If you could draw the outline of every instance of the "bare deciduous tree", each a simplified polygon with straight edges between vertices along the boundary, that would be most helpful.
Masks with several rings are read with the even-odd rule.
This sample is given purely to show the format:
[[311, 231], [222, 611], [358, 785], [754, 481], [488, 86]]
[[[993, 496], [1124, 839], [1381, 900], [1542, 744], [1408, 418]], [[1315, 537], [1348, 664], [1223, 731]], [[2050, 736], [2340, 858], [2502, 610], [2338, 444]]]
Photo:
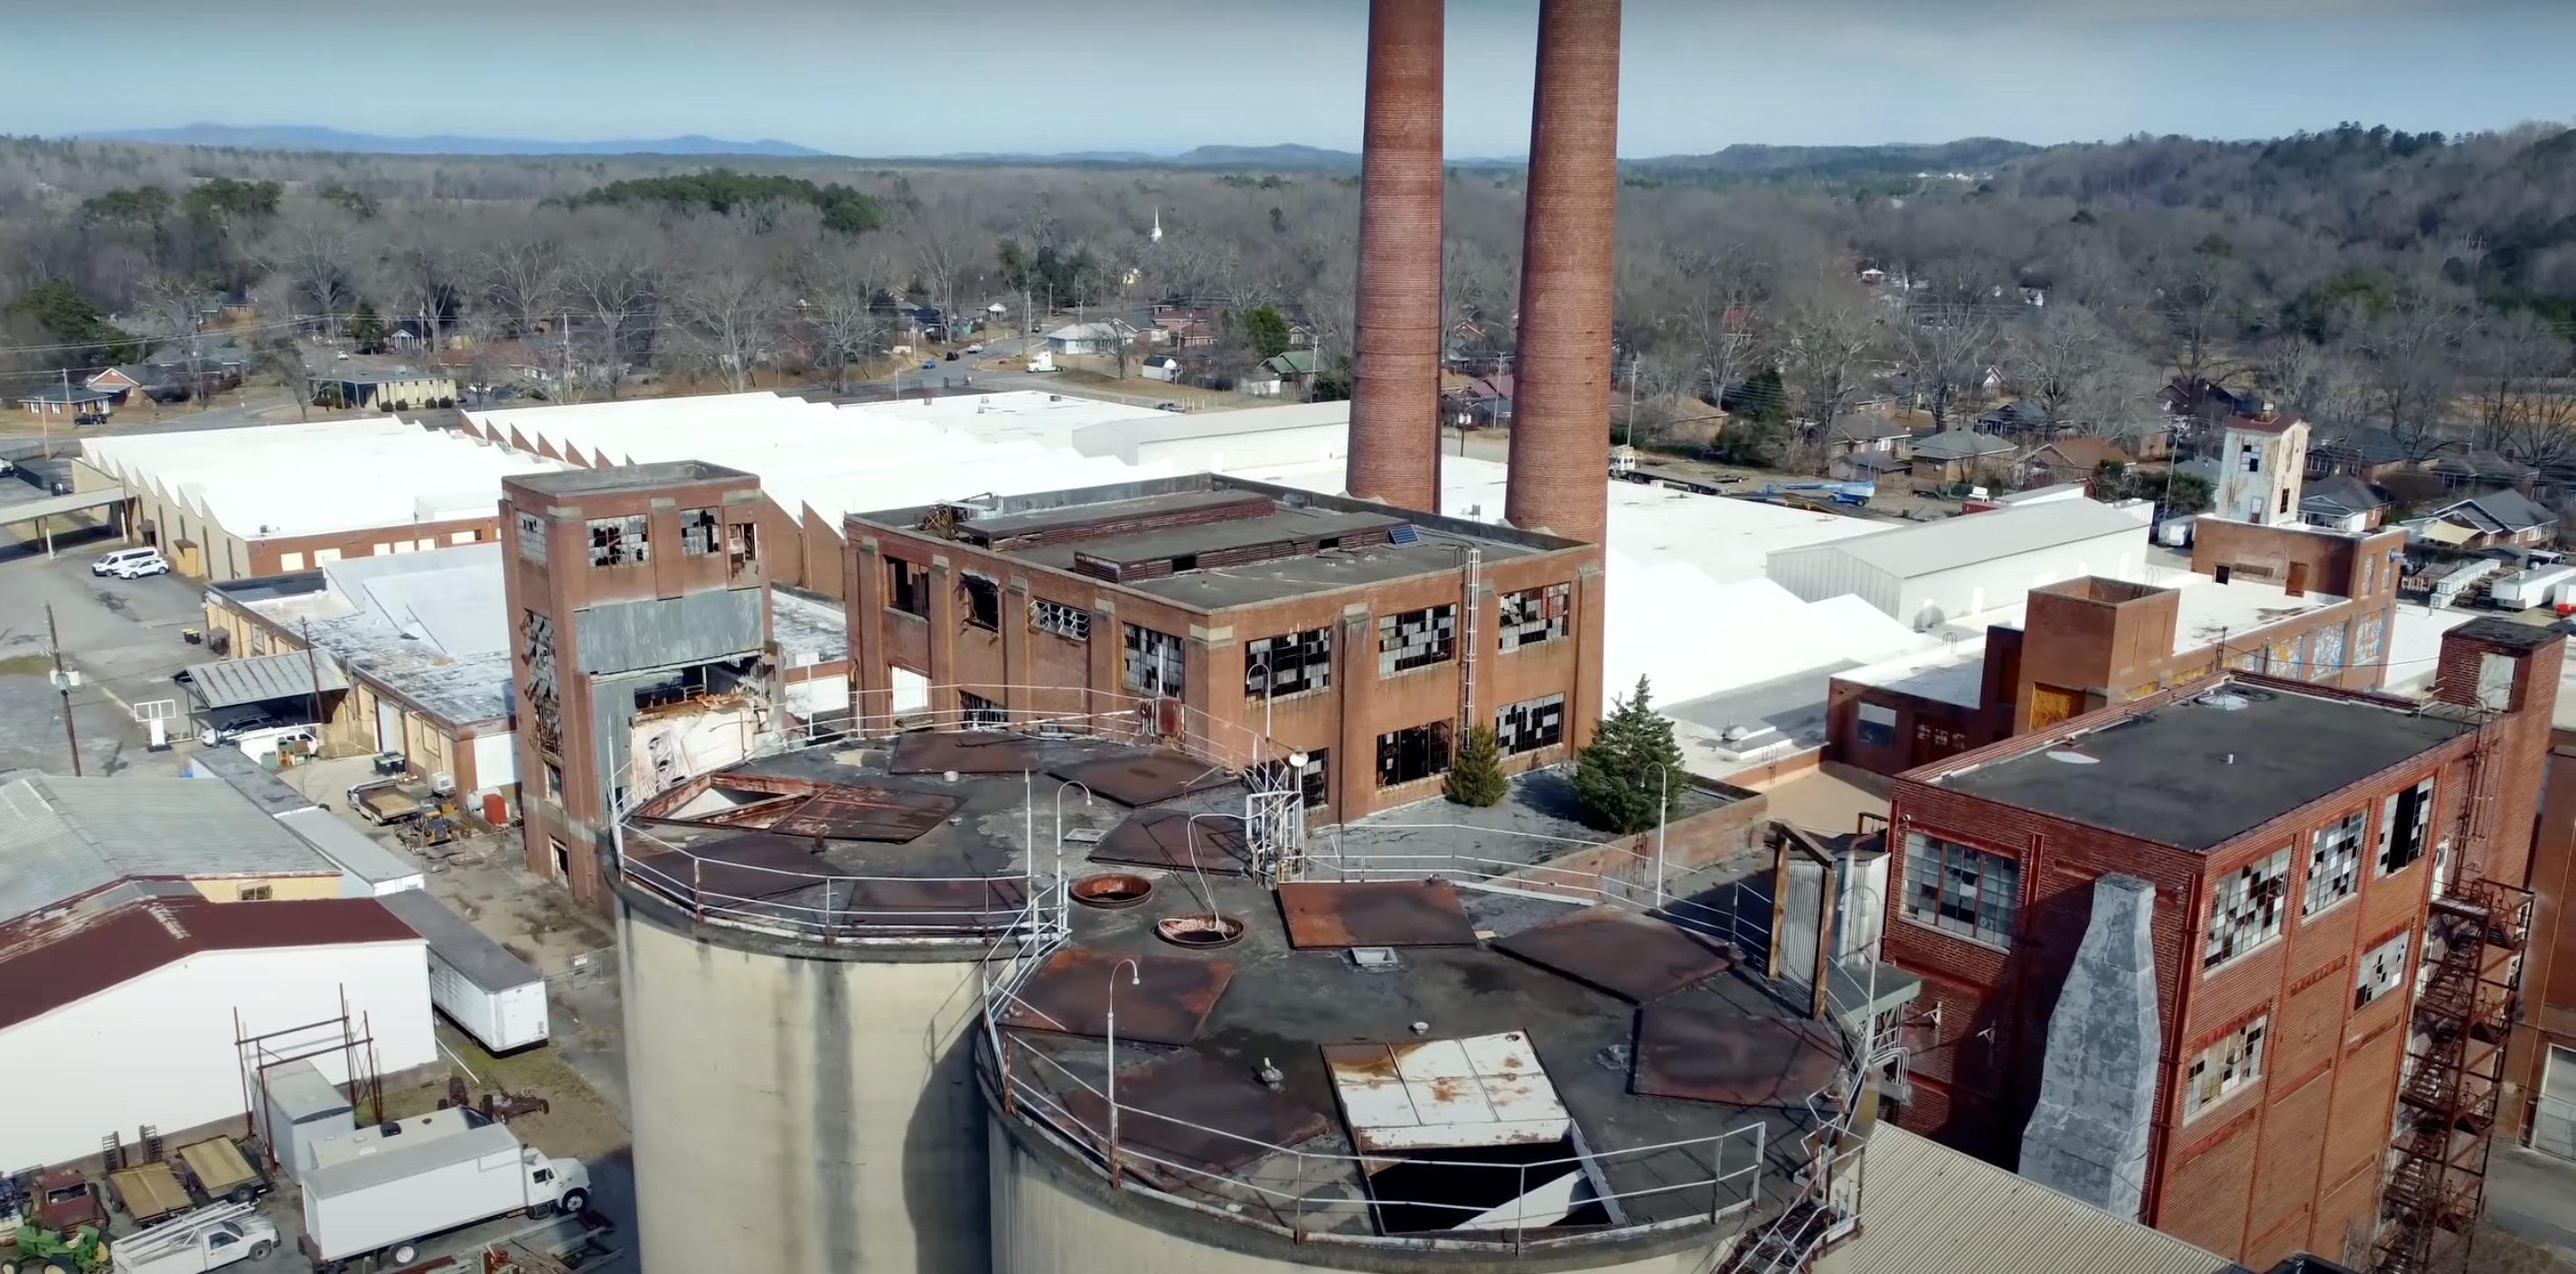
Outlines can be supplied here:
[[673, 309], [688, 358], [695, 367], [717, 377], [731, 393], [752, 389], [758, 365], [776, 356], [779, 323], [788, 301], [773, 281], [740, 266], [724, 266], [684, 280], [673, 292]]
[[1783, 323], [1782, 372], [1793, 413], [1824, 426], [1850, 410], [1863, 397], [1870, 361], [1886, 334], [1884, 320], [1868, 304], [1832, 296], [1813, 298], [1790, 312]]
[[1997, 349], [1996, 325], [1986, 312], [1971, 306], [1918, 306], [1908, 309], [1897, 338], [1900, 363], [1911, 382], [1911, 394], [1916, 405], [1930, 415], [1939, 430], [1951, 429], [1955, 412], [1980, 385]]

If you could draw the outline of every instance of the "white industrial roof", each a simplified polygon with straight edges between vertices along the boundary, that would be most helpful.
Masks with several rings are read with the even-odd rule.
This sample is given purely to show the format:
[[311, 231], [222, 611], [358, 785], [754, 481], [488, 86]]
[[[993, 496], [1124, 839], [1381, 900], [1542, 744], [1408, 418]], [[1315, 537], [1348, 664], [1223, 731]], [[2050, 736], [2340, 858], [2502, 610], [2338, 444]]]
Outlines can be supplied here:
[[2148, 523], [2136, 508], [2110, 506], [2089, 500], [2061, 500], [1960, 516], [1882, 532], [1808, 551], [1832, 551], [1904, 580], [2021, 554], [2123, 534], [2136, 534], [2143, 552]]
[[311, 592], [253, 595], [260, 583], [218, 587], [262, 615], [302, 634], [343, 666], [452, 726], [502, 719], [508, 714], [509, 630], [499, 544], [483, 543], [405, 554], [346, 559], [323, 568], [323, 587]]
[[132, 490], [192, 509], [205, 519], [246, 540], [325, 533], [494, 514], [504, 476], [559, 467], [551, 462], [478, 443], [456, 434], [383, 418], [215, 430], [104, 436], [83, 441], [83, 460]]
[[1918, 653], [1835, 674], [1840, 680], [1891, 690], [1905, 695], [1972, 708], [1982, 705], [1985, 643], [1982, 639], [1962, 642], [1950, 649]]

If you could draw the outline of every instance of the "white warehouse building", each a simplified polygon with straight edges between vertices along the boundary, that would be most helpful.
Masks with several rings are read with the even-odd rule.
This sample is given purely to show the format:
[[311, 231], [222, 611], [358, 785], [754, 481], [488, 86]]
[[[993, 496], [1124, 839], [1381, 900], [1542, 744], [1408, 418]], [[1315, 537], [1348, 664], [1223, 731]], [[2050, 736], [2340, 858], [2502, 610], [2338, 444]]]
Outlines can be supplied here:
[[1826, 543], [1779, 550], [1768, 555], [1767, 572], [1771, 580], [1811, 603], [1849, 593], [1915, 629], [1928, 628], [2020, 603], [2031, 588], [2088, 575], [2136, 580], [2145, 567], [2151, 508], [2145, 501], [2113, 506], [2089, 500], [2067, 500], [1973, 514]]

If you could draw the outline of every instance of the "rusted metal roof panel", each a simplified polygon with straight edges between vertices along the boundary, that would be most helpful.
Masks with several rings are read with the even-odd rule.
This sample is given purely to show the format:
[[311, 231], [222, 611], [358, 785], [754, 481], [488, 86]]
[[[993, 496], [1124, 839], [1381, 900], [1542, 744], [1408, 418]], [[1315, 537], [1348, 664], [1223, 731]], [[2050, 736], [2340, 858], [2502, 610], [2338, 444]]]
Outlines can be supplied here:
[[1248, 875], [1251, 855], [1240, 817], [1217, 815], [1190, 815], [1175, 811], [1139, 811], [1110, 830], [1087, 857], [1089, 861], [1233, 875]]
[[[1232, 1173], [1272, 1153], [1274, 1148], [1294, 1146], [1329, 1132], [1329, 1117], [1261, 1085], [1241, 1070], [1193, 1050], [1119, 1072], [1120, 1148], [1207, 1173]], [[1102, 1095], [1078, 1088], [1064, 1097], [1066, 1108], [1104, 1145], [1108, 1110]], [[1123, 1168], [1140, 1177], [1182, 1186], [1201, 1184], [1182, 1174], [1130, 1156], [1121, 1159]]]
[[[1119, 1039], [1180, 1046], [1194, 1041], [1234, 973], [1230, 963], [1153, 955], [1132, 956], [1091, 948], [1068, 948], [1051, 957], [1021, 989], [1004, 1021], [1013, 1028], [1089, 1037], [1105, 1037], [1114, 976]], [[1135, 971], [1119, 967], [1131, 960]]]
[[793, 839], [766, 832], [748, 832], [696, 844], [685, 853], [674, 850], [633, 847], [629, 851], [637, 863], [700, 895], [759, 900], [790, 894], [819, 883], [832, 872], [809, 840]]
[[1644, 1003], [1678, 991], [1731, 968], [1731, 961], [1686, 931], [1659, 919], [1609, 905], [1597, 905], [1495, 940], [1494, 947], [1543, 968], [1566, 975], [1633, 1002]]
[[1096, 794], [1130, 807], [1151, 805], [1233, 782], [1233, 775], [1223, 769], [1178, 752], [1158, 751], [1060, 766], [1047, 772], [1061, 780], [1078, 782]]
[[1327, 882], [1282, 883], [1276, 890], [1291, 944], [1296, 948], [1385, 946], [1472, 945], [1476, 934], [1462, 907], [1455, 886], [1440, 880], [1337, 883]]
[[962, 774], [1015, 774], [1037, 770], [1038, 750], [1032, 741], [1016, 735], [988, 732], [925, 732], [906, 735], [895, 746], [887, 769], [894, 774], [934, 774], [952, 771]]
[[1541, 1066], [1525, 1034], [1516, 1031], [1468, 1038], [1323, 1046], [1322, 1050], [1355, 1145], [1363, 1152], [1378, 1153], [1555, 1142], [1570, 1133], [1571, 1118]]
[[1631, 1087], [1636, 1093], [1749, 1107], [1800, 1105], [1834, 1082], [1843, 1060], [1843, 1043], [1838, 1030], [1813, 1020], [1750, 1016], [1709, 994], [1679, 996], [1642, 1009]]
[[979, 914], [997, 916], [1020, 911], [1026, 905], [1026, 892], [1019, 880], [1003, 878], [979, 880], [927, 880], [871, 879], [842, 881], [840, 887], [848, 891], [847, 902], [837, 898], [830, 903], [833, 917], [851, 924], [880, 928], [930, 928], [949, 930], [956, 928], [961, 917]]
[[965, 804], [964, 798], [944, 794], [855, 785], [829, 787], [771, 825], [771, 830], [784, 835], [899, 843], [908, 842], [932, 830]]

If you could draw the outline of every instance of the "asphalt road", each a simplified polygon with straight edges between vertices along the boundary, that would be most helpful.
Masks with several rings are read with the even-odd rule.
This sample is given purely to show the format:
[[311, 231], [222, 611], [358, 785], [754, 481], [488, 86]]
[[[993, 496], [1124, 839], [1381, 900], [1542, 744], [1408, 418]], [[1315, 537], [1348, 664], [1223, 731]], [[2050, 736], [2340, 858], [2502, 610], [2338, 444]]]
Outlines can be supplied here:
[[84, 773], [176, 772], [175, 754], [147, 752], [145, 731], [132, 717], [132, 704], [181, 698], [169, 676], [184, 666], [210, 659], [203, 647], [184, 644], [182, 629], [202, 626], [201, 588], [172, 575], [125, 581], [90, 575], [89, 561], [123, 542], [102, 531], [56, 536], [54, 557], [48, 558], [39, 542], [0, 531], [0, 608], [0, 768], [32, 767], [60, 773], [69, 768], [62, 734], [60, 697], [49, 682], [48, 605], [66, 662], [86, 679], [72, 694], [73, 721], [81, 736]]

